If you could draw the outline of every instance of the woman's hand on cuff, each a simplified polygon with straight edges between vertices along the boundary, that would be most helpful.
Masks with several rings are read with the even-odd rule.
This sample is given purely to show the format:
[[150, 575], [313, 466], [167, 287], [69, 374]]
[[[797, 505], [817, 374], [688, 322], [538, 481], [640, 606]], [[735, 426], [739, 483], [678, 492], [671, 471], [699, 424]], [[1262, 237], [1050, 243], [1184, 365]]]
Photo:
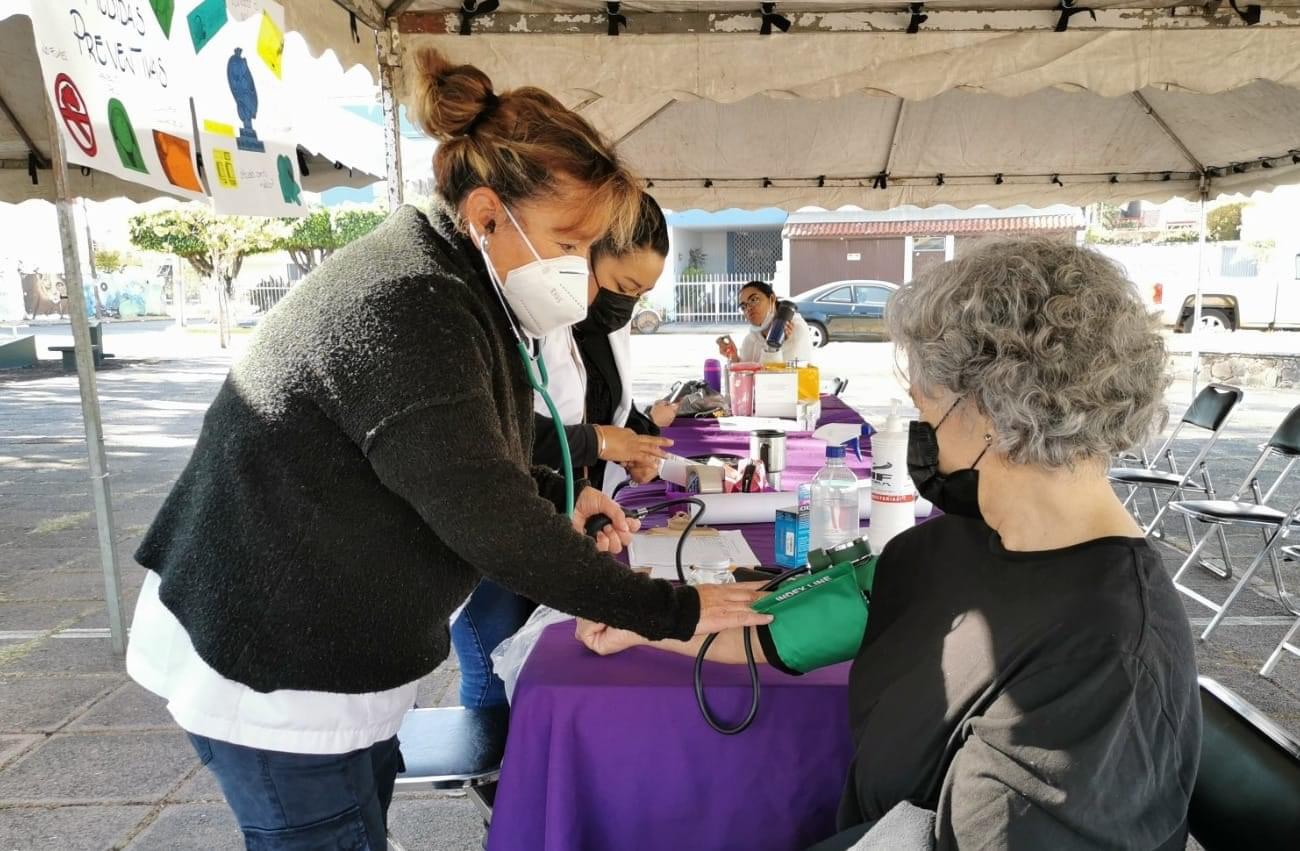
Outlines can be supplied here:
[[700, 617], [695, 631], [696, 635], [719, 632], [732, 628], [765, 625], [772, 622], [773, 616], [754, 611], [751, 606], [768, 593], [758, 590], [763, 583], [730, 583], [726, 584], [707, 584], [694, 586], [700, 598]]

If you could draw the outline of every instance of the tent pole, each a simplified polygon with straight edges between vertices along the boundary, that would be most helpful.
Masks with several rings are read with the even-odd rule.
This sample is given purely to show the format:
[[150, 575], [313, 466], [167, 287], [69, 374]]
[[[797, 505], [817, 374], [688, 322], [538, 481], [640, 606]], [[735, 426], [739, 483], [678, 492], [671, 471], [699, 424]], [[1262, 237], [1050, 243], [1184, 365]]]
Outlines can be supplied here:
[[48, 100], [43, 97], [51, 143], [51, 164], [55, 185], [56, 203], [67, 293], [69, 299], [81, 404], [88, 454], [91, 490], [94, 501], [99, 547], [105, 581], [105, 596], [113, 652], [119, 656], [125, 654], [126, 638], [123, 621], [119, 566], [115, 546], [111, 493], [100, 409], [77, 240], [77, 235], [67, 171], [63, 136]]
[[49, 161], [40, 151], [31, 137], [15, 115], [2, 96], [0, 96], [0, 115], [4, 116], [22, 140], [31, 154], [35, 157], [38, 168], [49, 168]]
[[187, 328], [186, 305], [186, 297], [183, 273], [180, 258], [172, 254], [171, 271], [173, 286], [173, 297], [176, 303], [177, 311], [176, 319], [178, 327], [182, 329]]
[[395, 95], [396, 78], [401, 69], [401, 60], [395, 42], [395, 29], [385, 27], [376, 32], [376, 41], [378, 57], [385, 151], [386, 179], [389, 210], [394, 211], [403, 203], [404, 189], [402, 169], [400, 113], [400, 105]]
[[1205, 273], [1206, 253], [1208, 180], [1203, 176], [1201, 182], [1201, 188], [1199, 204], [1199, 232], [1197, 258], [1197, 272], [1192, 321], [1192, 373], [1191, 390], [1193, 399], [1197, 393], [1201, 369], [1201, 360], [1200, 341], [1203, 299], [1203, 284]]
[[895, 114], [890, 137], [890, 143], [888, 148], [886, 160], [881, 171], [888, 175], [893, 166], [899, 139], [899, 134], [907, 104], [906, 99], [898, 98], [898, 108]]

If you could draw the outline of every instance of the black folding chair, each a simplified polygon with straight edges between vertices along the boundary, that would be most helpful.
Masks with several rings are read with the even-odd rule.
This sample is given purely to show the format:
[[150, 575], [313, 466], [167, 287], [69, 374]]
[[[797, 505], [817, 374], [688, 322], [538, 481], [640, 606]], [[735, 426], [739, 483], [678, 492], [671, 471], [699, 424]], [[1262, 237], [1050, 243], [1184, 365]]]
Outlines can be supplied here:
[[[465, 789], [482, 816], [485, 827], [490, 824], [497, 781], [500, 775], [508, 727], [508, 708], [478, 709], [452, 707], [448, 708], [417, 708], [408, 712], [398, 734], [405, 769], [395, 778], [398, 786], [422, 786], [434, 789]], [[389, 838], [389, 849], [400, 849], [400, 845]]]
[[850, 379], [827, 374], [821, 376], [819, 391], [824, 395], [829, 395], [836, 398], [840, 397], [847, 388]]
[[[1300, 616], [1296, 620], [1271, 654], [1260, 671], [1261, 675], [1266, 677], [1271, 675], [1272, 671], [1280, 660], [1283, 653], [1288, 652], [1294, 655], [1300, 656], [1300, 648], [1291, 643], [1300, 629]], [[1300, 546], [1289, 546], [1280, 549], [1286, 561], [1300, 561]]]
[[1202, 677], [1200, 681], [1203, 722], [1201, 757], [1187, 817], [1191, 836], [1207, 851], [1262, 851], [1297, 847], [1300, 842], [1300, 742], [1236, 694], [1211, 679]]
[[[1226, 615], [1228, 608], [1245, 588], [1256, 571], [1267, 558], [1270, 562], [1276, 589], [1283, 609], [1300, 617], [1300, 604], [1285, 587], [1276, 550], [1293, 531], [1300, 530], [1300, 501], [1284, 510], [1269, 505], [1300, 460], [1300, 405], [1289, 412], [1262, 449], [1255, 463], [1229, 500], [1173, 501], [1169, 508], [1189, 519], [1209, 524], [1212, 528], [1200, 538], [1174, 576], [1174, 585], [1182, 594], [1216, 612], [1201, 637], [1207, 640]], [[1212, 534], [1217, 534], [1224, 549], [1225, 563], [1229, 563], [1224, 531], [1231, 526], [1259, 528], [1264, 545], [1221, 605], [1182, 584], [1182, 577], [1204, 548]], [[1285, 459], [1285, 464], [1266, 493], [1260, 486], [1260, 477], [1266, 465], [1275, 458]], [[1253, 503], [1242, 500], [1248, 494], [1254, 499]]]
[[[1107, 472], [1110, 483], [1129, 488], [1124, 503], [1143, 525], [1145, 535], [1165, 543], [1179, 551], [1184, 551], [1164, 540], [1160, 525], [1172, 501], [1183, 499], [1187, 493], [1203, 495], [1208, 499], [1215, 499], [1215, 492], [1206, 461], [1243, 394], [1239, 388], [1211, 383], [1199, 393], [1158, 451], [1148, 460], [1144, 451], [1142, 457], [1147, 463], [1142, 467], [1114, 467]], [[1210, 432], [1185, 472], [1180, 472], [1172, 451], [1175, 440], [1186, 425]], [[1231, 567], [1226, 538], [1221, 533], [1220, 540], [1225, 561], [1222, 571], [1204, 560], [1202, 566], [1223, 578], [1231, 577]], [[1139, 492], [1145, 492], [1150, 495], [1154, 516], [1147, 522], [1136, 508], [1134, 500]], [[1195, 539], [1191, 522], [1185, 518], [1184, 522], [1189, 544]], [[1158, 494], [1165, 494], [1162, 500]]]

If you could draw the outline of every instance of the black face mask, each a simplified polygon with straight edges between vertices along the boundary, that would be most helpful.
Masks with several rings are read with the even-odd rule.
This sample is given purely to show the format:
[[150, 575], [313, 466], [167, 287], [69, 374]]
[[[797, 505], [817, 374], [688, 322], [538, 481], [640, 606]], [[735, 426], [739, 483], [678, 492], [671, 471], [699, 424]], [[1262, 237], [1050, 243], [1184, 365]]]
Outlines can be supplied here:
[[595, 299], [589, 307], [585, 325], [591, 329], [611, 333], [629, 324], [638, 302], [637, 298], [608, 290], [602, 287], [598, 291]]
[[919, 494], [945, 513], [981, 519], [978, 497], [979, 472], [975, 468], [988, 450], [987, 445], [970, 467], [947, 474], [938, 472], [939, 450], [937, 430], [957, 406], [957, 401], [935, 427], [923, 421], [914, 421], [909, 424], [908, 470]]

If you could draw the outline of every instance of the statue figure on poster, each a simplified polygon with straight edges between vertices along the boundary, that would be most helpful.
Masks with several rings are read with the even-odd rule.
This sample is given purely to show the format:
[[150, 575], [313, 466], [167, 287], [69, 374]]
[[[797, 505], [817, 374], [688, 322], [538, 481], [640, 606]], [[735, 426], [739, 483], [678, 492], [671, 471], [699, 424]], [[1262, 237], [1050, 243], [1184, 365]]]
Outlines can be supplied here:
[[257, 135], [252, 125], [252, 120], [256, 117], [258, 108], [258, 98], [255, 83], [247, 61], [242, 55], [242, 48], [235, 48], [232, 56], [227, 63], [227, 77], [239, 118], [242, 123], [236, 143], [239, 150], [261, 153], [266, 149]]

